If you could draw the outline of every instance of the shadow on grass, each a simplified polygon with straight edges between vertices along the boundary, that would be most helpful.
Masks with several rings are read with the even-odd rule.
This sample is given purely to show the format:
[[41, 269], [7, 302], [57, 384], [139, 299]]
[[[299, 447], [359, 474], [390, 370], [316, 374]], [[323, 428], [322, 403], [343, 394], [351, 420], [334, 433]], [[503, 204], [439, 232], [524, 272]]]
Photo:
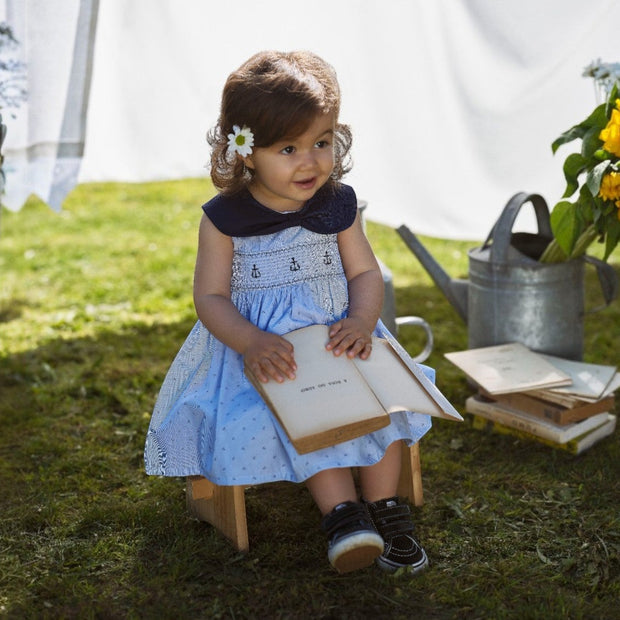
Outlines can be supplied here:
[[[130, 326], [90, 338], [52, 340], [35, 349], [0, 360], [0, 412], [4, 431], [0, 440], [1, 534], [0, 608], [8, 617], [283, 618], [411, 618], [499, 617], [547, 608], [549, 617], [561, 617], [563, 613], [603, 617], [614, 610], [618, 596], [618, 554], [620, 543], [617, 515], [618, 481], [607, 474], [620, 455], [617, 436], [579, 459], [519, 441], [477, 433], [469, 425], [437, 422], [421, 446], [426, 505], [414, 511], [420, 535], [431, 558], [431, 569], [418, 579], [385, 576], [373, 568], [339, 577], [328, 568], [318, 512], [304, 486], [280, 482], [246, 490], [251, 552], [239, 555], [216, 531], [186, 515], [183, 480], [150, 478], [143, 473], [142, 450], [152, 405], [167, 369], [194, 320], [166, 326]], [[466, 328], [437, 290], [426, 286], [397, 291], [398, 314], [432, 315], [437, 348], [427, 363], [438, 368], [441, 388], [460, 410], [469, 391], [463, 378], [440, 357], [445, 350], [466, 347]], [[420, 346], [404, 334], [405, 345], [415, 353]]]
[[[382, 576], [370, 569], [354, 576], [335, 576], [327, 564], [324, 537], [318, 526], [320, 516], [304, 486], [280, 482], [246, 490], [252, 552], [248, 555], [239, 554], [209, 526], [191, 519], [185, 511], [184, 480], [146, 477], [143, 470], [142, 451], [152, 405], [169, 364], [194, 321], [190, 320], [164, 327], [131, 326], [119, 332], [102, 332], [93, 338], [52, 340], [33, 350], [0, 360], [1, 417], [5, 431], [0, 442], [2, 495], [0, 608], [11, 617], [156, 617], [330, 617], [336, 609], [352, 618], [390, 609], [407, 616], [412, 604], [406, 600], [387, 603], [383, 598]], [[350, 591], [342, 592], [343, 584], [350, 584]], [[378, 590], [376, 595], [368, 594], [368, 587]]]
[[0, 323], [6, 323], [18, 319], [22, 315], [24, 308], [28, 306], [27, 300], [23, 299], [13, 299], [7, 304], [0, 303]]

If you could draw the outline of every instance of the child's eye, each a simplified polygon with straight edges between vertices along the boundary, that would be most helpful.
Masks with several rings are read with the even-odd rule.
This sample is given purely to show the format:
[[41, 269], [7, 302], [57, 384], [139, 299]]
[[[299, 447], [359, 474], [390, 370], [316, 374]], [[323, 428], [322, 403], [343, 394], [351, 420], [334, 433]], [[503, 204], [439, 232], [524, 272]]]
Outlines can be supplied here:
[[295, 151], [295, 147], [291, 145], [290, 145], [288, 146], [287, 146], [281, 150], [281, 153], [289, 155], [294, 153]]
[[330, 144], [328, 140], [320, 140], [322, 141], [318, 141], [315, 145], [317, 148], [322, 149], [328, 147]]

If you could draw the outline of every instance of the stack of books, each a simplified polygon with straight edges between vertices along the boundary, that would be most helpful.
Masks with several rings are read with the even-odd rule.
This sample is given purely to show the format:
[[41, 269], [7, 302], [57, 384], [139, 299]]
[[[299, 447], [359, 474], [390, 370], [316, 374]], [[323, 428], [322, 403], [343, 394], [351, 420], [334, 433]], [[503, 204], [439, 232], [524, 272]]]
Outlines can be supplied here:
[[615, 367], [574, 361], [534, 352], [519, 342], [444, 354], [446, 358], [462, 370], [478, 392], [466, 400], [465, 410], [473, 417], [473, 427], [534, 441], [575, 454], [583, 452], [614, 432], [616, 426], [615, 403], [615, 391], [620, 388], [620, 375]]

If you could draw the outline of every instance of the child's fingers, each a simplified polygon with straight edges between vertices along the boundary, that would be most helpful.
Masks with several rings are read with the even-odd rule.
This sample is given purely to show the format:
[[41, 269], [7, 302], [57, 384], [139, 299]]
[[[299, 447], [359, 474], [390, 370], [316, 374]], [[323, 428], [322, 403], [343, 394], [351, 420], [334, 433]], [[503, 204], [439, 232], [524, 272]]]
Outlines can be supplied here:
[[290, 366], [286, 366], [283, 364], [277, 364], [268, 358], [263, 358], [247, 365], [250, 370], [261, 382], [265, 383], [272, 379], [280, 383], [284, 381], [287, 377], [293, 379], [295, 375]]
[[333, 351], [334, 355], [338, 356], [346, 351], [348, 357], [352, 358], [363, 352], [370, 343], [369, 338], [357, 332], [339, 332], [335, 337], [331, 339], [326, 348]]
[[276, 355], [269, 359], [266, 367], [271, 377], [281, 382], [286, 378], [293, 380], [295, 376], [296, 365], [292, 356], [287, 354], [286, 356]]
[[359, 354], [359, 357], [364, 360], [368, 358], [370, 355], [372, 351], [372, 342], [368, 342]]
[[265, 373], [259, 363], [251, 364], [247, 363], [246, 366], [247, 368], [255, 378], [262, 383], [265, 383], [269, 381], [269, 375]]
[[280, 383], [284, 381], [286, 377], [285, 373], [278, 368], [271, 360], [264, 360], [261, 364], [261, 369], [265, 378], [262, 382], [266, 382], [272, 379]]
[[361, 337], [356, 339], [350, 347], [346, 351], [348, 357], [352, 359], [358, 355], [362, 357], [363, 353], [366, 356], [362, 358], [368, 357], [369, 353], [368, 348], [371, 344], [364, 338]]
[[[350, 339], [353, 332], [346, 330], [343, 321], [339, 321], [331, 326], [329, 332], [329, 340], [326, 346], [326, 350], [333, 350], [338, 356], [342, 351], [342, 343], [348, 338]], [[335, 349], [339, 349], [337, 354]]]
[[329, 334], [330, 339], [326, 346], [326, 350], [333, 351], [334, 355], [339, 356], [345, 352], [349, 358], [353, 358], [359, 355], [363, 359], [367, 359], [371, 353], [372, 343], [372, 337], [370, 332], [362, 325], [360, 321], [349, 317], [337, 322], [330, 327]]
[[330, 338], [333, 338], [342, 330], [343, 326], [343, 320], [340, 320], [330, 326], [328, 334]]
[[292, 345], [282, 338], [282, 342], [277, 344], [274, 348], [262, 349], [259, 351], [251, 351], [245, 356], [244, 361], [249, 370], [262, 382], [268, 382], [271, 378], [282, 383], [286, 378], [294, 380], [295, 376], [296, 364], [294, 358]]
[[356, 337], [355, 334], [349, 333], [339, 340], [333, 350], [334, 353], [337, 357], [346, 351], [350, 357], [354, 357], [359, 350], [361, 344]]

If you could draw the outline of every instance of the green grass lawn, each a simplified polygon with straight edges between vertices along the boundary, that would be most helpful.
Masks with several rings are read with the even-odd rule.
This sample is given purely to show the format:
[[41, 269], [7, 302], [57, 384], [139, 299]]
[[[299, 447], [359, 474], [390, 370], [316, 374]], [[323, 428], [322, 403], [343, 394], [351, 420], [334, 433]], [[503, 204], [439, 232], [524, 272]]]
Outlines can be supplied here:
[[[2, 212], [0, 244], [0, 508], [0, 617], [18, 618], [617, 618], [620, 595], [620, 431], [579, 457], [527, 442], [474, 430], [470, 423], [436, 422], [421, 444], [425, 506], [413, 509], [418, 532], [430, 558], [431, 568], [420, 577], [387, 576], [372, 568], [342, 576], [330, 570], [318, 513], [304, 486], [284, 483], [255, 487], [246, 491], [251, 551], [239, 555], [212, 527], [191, 519], [185, 509], [184, 480], [146, 477], [141, 455], [152, 406], [168, 366], [195, 320], [191, 290], [200, 205], [212, 195], [212, 187], [203, 179], [149, 184], [91, 184], [79, 186], [68, 198], [60, 215], [34, 199], [19, 213]], [[433, 327], [436, 348], [427, 363], [437, 369], [439, 387], [461, 412], [471, 391], [462, 374], [442, 357], [445, 352], [467, 347], [467, 328], [393, 229], [372, 223], [373, 207], [368, 206], [368, 235], [379, 257], [393, 271], [398, 315], [422, 315]], [[620, 300], [585, 318], [585, 361], [617, 365], [620, 340]], [[467, 277], [467, 250], [478, 243], [423, 239], [452, 277]], [[601, 299], [593, 273], [587, 272], [588, 307], [597, 306]], [[420, 333], [401, 333], [405, 345], [414, 355], [421, 346]], [[618, 249], [609, 261], [620, 271]]]

